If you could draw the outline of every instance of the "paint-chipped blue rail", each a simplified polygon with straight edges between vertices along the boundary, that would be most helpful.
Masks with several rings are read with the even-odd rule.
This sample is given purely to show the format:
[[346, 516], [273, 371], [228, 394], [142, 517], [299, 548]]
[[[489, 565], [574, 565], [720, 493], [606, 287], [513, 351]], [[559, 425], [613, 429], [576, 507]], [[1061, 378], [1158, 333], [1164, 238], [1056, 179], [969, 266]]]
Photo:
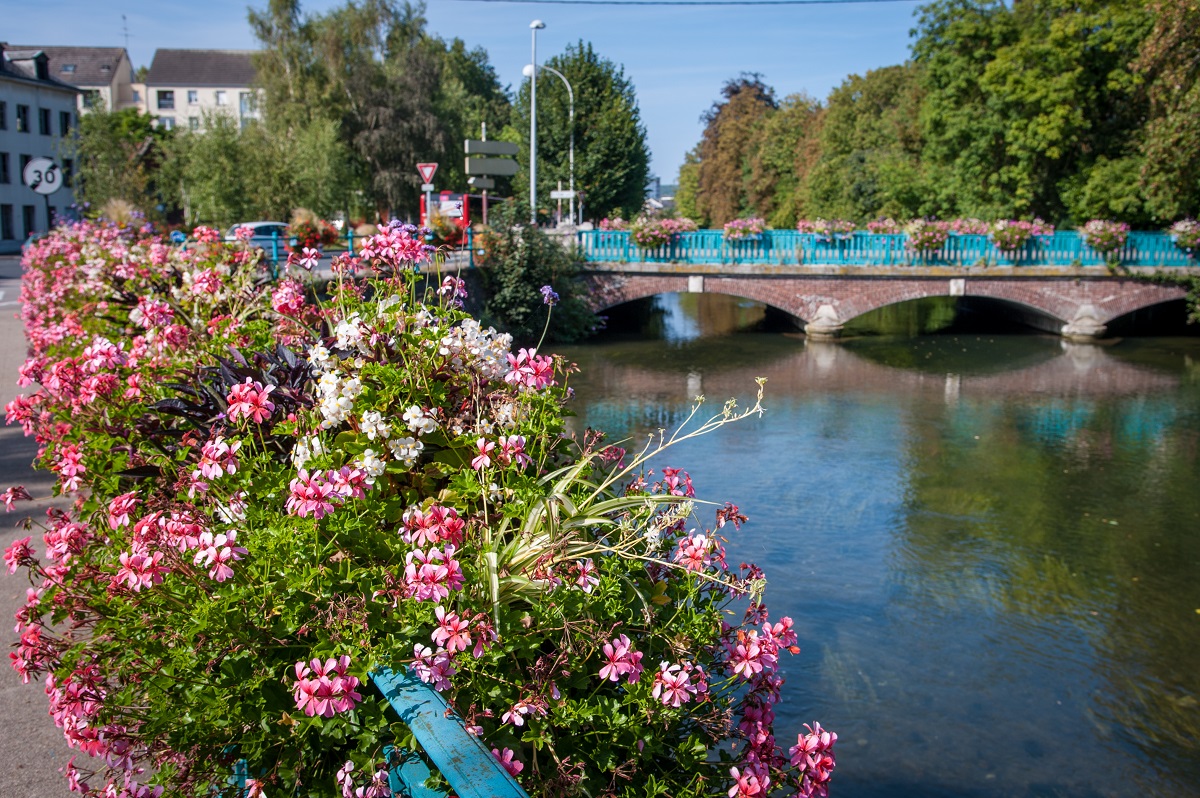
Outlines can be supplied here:
[[[672, 243], [654, 249], [640, 249], [626, 231], [582, 231], [577, 234], [580, 247], [588, 262], [629, 263], [736, 264], [868, 266], [936, 265], [968, 267], [979, 265], [1043, 266], [1104, 266], [1109, 258], [1088, 246], [1080, 232], [1064, 231], [1031, 239], [1017, 252], [1003, 252], [985, 235], [951, 235], [940, 249], [930, 252], [917, 252], [907, 248], [907, 235], [856, 233], [828, 238], [792, 230], [769, 230], [747, 241], [727, 241], [721, 229], [679, 234]], [[1168, 234], [1159, 232], [1130, 232], [1124, 245], [1115, 253], [1120, 265], [1139, 267], [1200, 267], [1195, 255], [1179, 248]]]
[[[528, 798], [527, 794], [495, 758], [480, 738], [468, 733], [441, 695], [409, 673], [398, 674], [385, 667], [377, 667], [371, 674], [371, 679], [423, 747], [425, 754], [459, 798]], [[413, 798], [444, 798], [448, 793], [429, 789], [423, 786], [431, 771], [425, 761], [414, 753], [390, 748], [390, 787], [393, 794]]]

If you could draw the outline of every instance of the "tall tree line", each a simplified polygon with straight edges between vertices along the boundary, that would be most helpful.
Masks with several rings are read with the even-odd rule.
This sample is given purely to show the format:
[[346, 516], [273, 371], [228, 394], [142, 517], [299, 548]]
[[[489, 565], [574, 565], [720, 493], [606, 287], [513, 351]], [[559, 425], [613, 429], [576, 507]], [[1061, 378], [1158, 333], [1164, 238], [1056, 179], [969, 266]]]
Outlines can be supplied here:
[[1198, 0], [939, 0], [918, 8], [909, 62], [848, 77], [822, 104], [800, 94], [779, 102], [758, 75], [743, 75], [725, 84], [720, 98], [705, 115], [703, 138], [682, 166], [677, 201], [681, 210], [709, 226], [754, 213], [779, 226], [789, 226], [799, 218], [834, 217], [865, 221], [875, 217], [962, 216], [997, 218], [1038, 216], [1063, 224], [1101, 217], [1152, 227], [1200, 211], [1200, 4]]

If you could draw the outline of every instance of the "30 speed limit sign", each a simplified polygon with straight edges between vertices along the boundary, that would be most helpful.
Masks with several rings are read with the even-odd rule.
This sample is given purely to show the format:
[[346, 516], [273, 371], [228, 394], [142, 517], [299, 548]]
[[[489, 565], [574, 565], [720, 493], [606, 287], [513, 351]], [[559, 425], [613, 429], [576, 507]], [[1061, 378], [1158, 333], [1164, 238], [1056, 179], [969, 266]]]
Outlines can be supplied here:
[[62, 172], [58, 164], [51, 159], [43, 157], [39, 157], [31, 160], [25, 167], [22, 174], [24, 184], [40, 194], [48, 195], [53, 193], [62, 187], [63, 179]]

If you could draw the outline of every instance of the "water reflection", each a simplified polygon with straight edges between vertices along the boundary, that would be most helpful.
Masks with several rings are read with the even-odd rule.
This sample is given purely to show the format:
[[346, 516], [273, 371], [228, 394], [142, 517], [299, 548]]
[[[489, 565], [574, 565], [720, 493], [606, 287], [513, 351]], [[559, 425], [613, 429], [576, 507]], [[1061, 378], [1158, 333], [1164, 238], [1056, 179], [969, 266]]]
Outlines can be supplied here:
[[845, 796], [1186, 796], [1200, 783], [1200, 637], [1196, 633], [1200, 603], [1200, 496], [1193, 487], [1200, 447], [1199, 343], [1193, 340], [1126, 341], [1112, 348], [1071, 346], [1042, 336], [952, 336], [813, 344], [796, 335], [690, 334], [663, 341], [620, 341], [566, 350], [584, 369], [576, 379], [578, 423], [608, 429], [616, 437], [637, 436], [676, 424], [700, 392], [716, 406], [728, 396], [750, 396], [756, 376], [767, 376], [767, 415], [684, 446], [662, 465], [686, 465], [710, 498], [737, 500], [752, 522], [731, 544], [731, 559], [755, 560], [769, 568], [773, 611], [796, 617], [804, 652], [787, 664], [788, 689], [779, 727], [782, 740], [816, 717], [842, 734], [838, 791]]

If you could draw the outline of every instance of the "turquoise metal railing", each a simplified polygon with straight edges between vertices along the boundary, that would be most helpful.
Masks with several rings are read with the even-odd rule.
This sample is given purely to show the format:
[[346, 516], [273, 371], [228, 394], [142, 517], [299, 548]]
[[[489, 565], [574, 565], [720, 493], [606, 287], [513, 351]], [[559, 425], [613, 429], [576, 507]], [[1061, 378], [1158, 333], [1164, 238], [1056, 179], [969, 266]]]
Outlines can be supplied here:
[[[987, 235], [950, 235], [942, 247], [929, 253], [909, 250], [905, 234], [874, 234], [862, 232], [829, 238], [791, 230], [769, 230], [760, 235], [740, 241], [727, 241], [721, 230], [705, 230], [680, 234], [669, 244], [653, 249], [639, 249], [627, 231], [582, 231], [577, 238], [588, 262], [645, 263], [868, 266], [939, 265], [964, 267], [979, 265], [1103, 266], [1109, 259], [1088, 246], [1080, 233], [1070, 230], [1032, 239], [1016, 252], [1001, 252]], [[1200, 265], [1195, 256], [1178, 248], [1168, 234], [1157, 232], [1131, 232], [1124, 246], [1115, 254], [1120, 265], [1158, 267], [1194, 267]]]

